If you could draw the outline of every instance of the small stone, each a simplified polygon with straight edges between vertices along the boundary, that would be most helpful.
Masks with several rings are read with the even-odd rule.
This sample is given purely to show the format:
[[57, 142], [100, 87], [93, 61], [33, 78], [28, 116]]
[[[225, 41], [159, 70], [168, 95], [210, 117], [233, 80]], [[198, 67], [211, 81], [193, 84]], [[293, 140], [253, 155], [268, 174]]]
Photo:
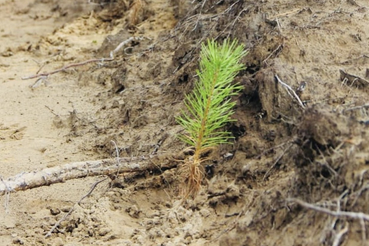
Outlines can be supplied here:
[[139, 218], [139, 214], [141, 213], [141, 210], [135, 205], [131, 206], [126, 209], [126, 211], [132, 218]]
[[108, 228], [104, 228], [106, 227], [102, 228], [101, 228], [98, 233], [100, 237], [101, 236], [104, 236], [111, 232], [112, 231]]
[[13, 244], [21, 245], [25, 245], [24, 244], [23, 240], [19, 238], [15, 238], [14, 240], [13, 238]]
[[50, 208], [50, 211], [51, 215], [55, 215], [53, 216], [60, 214], [61, 210], [60, 212], [60, 209], [56, 208]]
[[61, 208], [61, 211], [66, 213], [70, 211], [71, 207], [65, 207]]

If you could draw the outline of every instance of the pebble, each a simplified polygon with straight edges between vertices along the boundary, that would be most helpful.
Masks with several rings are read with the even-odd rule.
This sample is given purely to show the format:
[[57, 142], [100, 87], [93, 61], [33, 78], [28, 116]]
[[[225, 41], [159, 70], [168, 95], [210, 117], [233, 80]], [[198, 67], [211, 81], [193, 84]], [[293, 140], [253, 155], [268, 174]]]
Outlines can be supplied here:
[[60, 212], [61, 212], [59, 208], [50, 208], [50, 211], [51, 215], [55, 215], [53, 216], [60, 214]]
[[104, 227], [100, 229], [98, 233], [99, 236], [104, 236], [111, 232], [112, 231], [108, 228]]

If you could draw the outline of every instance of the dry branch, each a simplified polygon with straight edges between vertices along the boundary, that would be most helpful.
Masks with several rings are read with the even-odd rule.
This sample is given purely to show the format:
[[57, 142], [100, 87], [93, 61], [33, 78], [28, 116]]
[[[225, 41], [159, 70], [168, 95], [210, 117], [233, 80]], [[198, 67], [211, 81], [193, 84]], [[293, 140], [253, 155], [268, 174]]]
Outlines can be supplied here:
[[298, 199], [287, 199], [288, 202], [294, 202], [302, 206], [303, 207], [317, 211], [323, 213], [333, 216], [338, 217], [344, 217], [354, 219], [369, 221], [369, 215], [361, 212], [338, 211], [333, 211], [329, 209], [312, 204], [308, 203]]
[[55, 70], [51, 72], [39, 73], [35, 73], [37, 74], [25, 77], [22, 77], [22, 80], [34, 79], [35, 78], [45, 79], [49, 76], [53, 74], [65, 71], [70, 68], [75, 67], [82, 66], [90, 63], [94, 63], [98, 62], [102, 63], [106, 61], [112, 61], [114, 60], [114, 56], [121, 48], [129, 43], [134, 40], [139, 40], [144, 39], [141, 37], [131, 37], [126, 40], [120, 43], [114, 50], [110, 52], [110, 57], [108, 58], [104, 58], [92, 59], [85, 61], [82, 62], [69, 64], [61, 68]]
[[26, 173], [22, 173], [10, 178], [1, 180], [0, 185], [0, 195], [3, 195], [7, 193], [30, 189], [42, 186], [47, 186], [51, 184], [64, 182], [68, 180], [82, 178], [90, 176], [110, 175], [131, 172], [136, 172], [166, 168], [167, 169], [175, 165], [176, 164], [169, 161], [165, 167], [162, 164], [159, 166], [154, 163], [154, 156], [149, 156], [147, 157], [123, 158], [119, 158], [119, 162], [115, 159], [93, 160], [95, 161], [76, 162], [50, 168], [48, 168], [38, 171], [34, 171]]

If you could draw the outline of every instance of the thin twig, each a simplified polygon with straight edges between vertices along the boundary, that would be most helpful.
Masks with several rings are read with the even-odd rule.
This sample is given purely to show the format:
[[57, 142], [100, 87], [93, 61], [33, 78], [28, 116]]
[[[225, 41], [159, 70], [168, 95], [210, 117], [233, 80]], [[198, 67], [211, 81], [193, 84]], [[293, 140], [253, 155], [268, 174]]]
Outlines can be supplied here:
[[263, 178], [263, 180], [264, 182], [266, 178], [270, 176], [269, 175], [272, 169], [274, 169], [274, 168], [277, 164], [287, 151], [292, 145], [291, 143], [289, 146], [285, 148], [282, 152], [276, 159], [273, 164], [268, 170], [265, 174]]
[[104, 58], [92, 59], [85, 61], [77, 63], [73, 63], [65, 66], [61, 68], [55, 70], [51, 72], [42, 73], [38, 73], [39, 71], [34, 75], [26, 77], [22, 77], [22, 80], [25, 80], [37, 78], [45, 79], [49, 76], [56, 73], [64, 71], [70, 68], [75, 67], [82, 66], [90, 63], [94, 63], [98, 62], [102, 63], [106, 61], [113, 61], [114, 59], [114, 55], [124, 46], [133, 40], [140, 40], [143, 38], [141, 37], [131, 37], [126, 40], [120, 43], [114, 50], [110, 52], [110, 57], [108, 58]]
[[348, 224], [346, 221], [345, 227], [337, 233], [334, 240], [332, 244], [332, 246], [339, 246], [340, 244], [341, 239], [343, 235], [347, 233], [349, 228], [348, 229]]
[[5, 212], [7, 215], [9, 211], [8, 210], [10, 198], [10, 190], [9, 188], [1, 176], [0, 175], [0, 179], [2, 183], [3, 183], [6, 188], [7, 191], [5, 193], [6, 197], [5, 198], [4, 206], [5, 210]]
[[47, 63], [46, 62], [42, 64], [36, 73], [37, 74], [40, 72]]
[[[249, 11], [248, 10], [248, 8], [243, 8], [237, 15], [234, 20], [234, 21], [228, 24], [215, 38], [215, 40], [219, 38], [227, 29], [233, 29], [234, 26], [239, 19], [239, 18], [243, 12]], [[232, 5], [232, 6], [237, 3], [239, 3], [237, 2], [233, 4]], [[227, 36], [228, 39], [229, 35], [229, 33]]]
[[318, 161], [319, 164], [327, 168], [330, 172], [334, 174], [335, 177], [338, 177], [339, 176], [337, 172], [330, 166], [325, 157], [323, 152], [320, 150], [319, 146], [316, 145], [316, 147], [318, 150], [318, 151], [322, 157], [323, 161], [323, 163], [321, 163]]
[[362, 231], [361, 229], [362, 237], [362, 241], [364, 242], [368, 241], [366, 239], [366, 230], [365, 221], [362, 219], [360, 219], [360, 223], [361, 227]]
[[[365, 182], [360, 189], [353, 194], [353, 195], [356, 194], [354, 200], [352, 202], [351, 206], [354, 206], [359, 198], [363, 192], [369, 189], [369, 182]], [[359, 181], [361, 184], [363, 176], [367, 170], [362, 170], [364, 171], [361, 171], [360, 179]]]
[[278, 47], [271, 52], [268, 56], [268, 57], [263, 60], [262, 63], [267, 63], [265, 62], [269, 59], [275, 54], [283, 49], [284, 45], [284, 43], [283, 43], [279, 45], [278, 46]]
[[223, 13], [223, 14], [227, 14], [229, 11], [230, 13], [230, 11], [234, 6], [235, 5], [239, 3], [239, 0], [237, 1], [228, 7]]
[[359, 106], [357, 106], [349, 108], [343, 110], [343, 113], [347, 111], [351, 111], [359, 109], [364, 109], [369, 108], [369, 103], [366, 103], [366, 104]]
[[204, 0], [201, 6], [200, 12], [199, 12], [197, 21], [193, 29], [191, 30], [194, 31], [195, 31], [198, 26], [200, 20], [201, 14], [202, 16], [202, 11], [206, 2], [208, 1], [206, 0]]
[[287, 198], [287, 202], [294, 202], [306, 208], [310, 209], [323, 213], [333, 216], [338, 217], [349, 217], [347, 218], [362, 220], [369, 221], [369, 215], [361, 212], [357, 212], [339, 211], [334, 211], [321, 207], [308, 203], [305, 202], [301, 200], [293, 198], [289, 198], [288, 200]]
[[296, 99], [302, 108], [304, 109], [305, 107], [301, 100], [294, 90], [287, 84], [281, 80], [278, 76], [279, 75], [275, 75], [276, 80], [283, 86], [286, 88], [287, 92], [291, 91], [293, 95]]
[[112, 58], [100, 58], [98, 59], [93, 59], [78, 63], [73, 63], [65, 66], [61, 68], [55, 70], [51, 72], [37, 74], [30, 76], [26, 77], [22, 77], [22, 80], [26, 80], [31, 79], [42, 77], [46, 78], [51, 75], [56, 73], [64, 71], [70, 68], [85, 65], [91, 63], [98, 62], [111, 61], [114, 59]]
[[85, 194], [79, 201], [75, 203], [71, 209], [57, 222], [55, 224], [49, 231], [45, 236], [45, 238], [46, 238], [50, 237], [53, 232], [60, 224], [62, 222], [75, 210], [76, 205], [80, 205], [81, 202], [92, 193], [97, 186], [99, 184], [108, 179], [106, 178], [103, 179], [94, 183], [91, 187], [88, 193]]
[[272, 147], [263, 151], [262, 153], [252, 159], [257, 159], [261, 158], [261, 157], [269, 152], [278, 148], [280, 148], [287, 144], [295, 142], [297, 140], [294, 138], [291, 139], [278, 145]]
[[117, 167], [118, 165], [116, 173], [114, 178], [116, 179], [118, 177], [120, 170], [121, 163], [120, 160], [119, 150], [117, 145], [115, 141], [111, 140], [112, 143], [114, 144], [116, 153]]

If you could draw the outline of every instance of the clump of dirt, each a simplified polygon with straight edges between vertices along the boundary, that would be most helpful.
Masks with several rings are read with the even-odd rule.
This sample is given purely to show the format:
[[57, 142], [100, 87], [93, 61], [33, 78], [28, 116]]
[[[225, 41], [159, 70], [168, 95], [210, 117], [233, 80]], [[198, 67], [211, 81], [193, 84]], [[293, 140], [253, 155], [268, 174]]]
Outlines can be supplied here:
[[[141, 156], [152, 159], [155, 169], [112, 176], [98, 185], [93, 177], [25, 192], [13, 196], [12, 200], [24, 201], [23, 206], [13, 206], [16, 211], [0, 224], [4, 234], [0, 238], [4, 244], [46, 245], [319, 245], [356, 245], [366, 242], [366, 212], [368, 149], [368, 110], [367, 55], [362, 47], [368, 46], [368, 16], [364, 1], [280, 1], [278, 5], [264, 1], [163, 1], [136, 0], [132, 1], [99, 1], [92, 12], [89, 8], [84, 16], [74, 17], [52, 33], [27, 44], [25, 49], [9, 49], [16, 54], [2, 53], [14, 63], [19, 56], [49, 58], [48, 66], [64, 65], [94, 58], [99, 61], [51, 75], [46, 82], [26, 91], [30, 101], [19, 103], [22, 110], [32, 99], [38, 95], [48, 107], [44, 125], [47, 133], [56, 139], [52, 146], [39, 144], [44, 159], [37, 168], [75, 160]], [[174, 120], [183, 108], [183, 97], [193, 89], [201, 44], [209, 38], [221, 41], [227, 38], [237, 39], [250, 51], [243, 61], [247, 67], [235, 79], [245, 87], [240, 95], [232, 99], [236, 101], [234, 121], [225, 128], [235, 136], [235, 141], [212, 152], [204, 166], [207, 178], [199, 195], [193, 200], [182, 201], [180, 195], [181, 178], [178, 169], [191, 154], [176, 137], [182, 130]], [[27, 128], [6, 122], [0, 127], [1, 141], [9, 144], [32, 136], [33, 121], [29, 118]], [[68, 8], [49, 2], [46, 7], [61, 14], [55, 18], [60, 20]], [[94, 183], [98, 187], [85, 200], [78, 202]], [[49, 238], [43, 237], [56, 225]], [[28, 11], [41, 5], [36, 1]], [[26, 153], [37, 161], [36, 153]], [[112, 53], [124, 41], [124, 47]], [[47, 100], [48, 93], [57, 100]]]

